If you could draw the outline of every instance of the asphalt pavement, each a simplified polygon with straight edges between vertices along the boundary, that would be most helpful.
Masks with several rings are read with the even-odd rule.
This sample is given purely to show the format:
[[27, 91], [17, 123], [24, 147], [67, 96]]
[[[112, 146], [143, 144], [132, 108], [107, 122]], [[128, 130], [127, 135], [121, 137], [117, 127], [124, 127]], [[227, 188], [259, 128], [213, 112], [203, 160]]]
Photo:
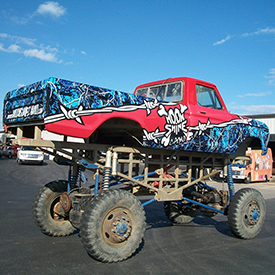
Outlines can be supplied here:
[[[36, 194], [43, 185], [54, 180], [67, 178], [68, 167], [60, 166], [51, 161], [45, 161], [44, 165], [18, 165], [14, 159], [0, 158], [0, 165], [0, 264], [0, 274], [83, 274], [190, 274], [194, 275], [199, 274], [274, 274], [275, 220], [275, 183], [235, 184], [236, 189], [249, 186], [260, 190], [266, 199], [267, 213], [263, 229], [255, 239], [249, 240], [242, 240], [235, 237], [229, 229], [226, 216], [219, 214], [212, 218], [205, 217], [200, 214], [188, 225], [174, 226], [166, 217], [163, 210], [163, 203], [157, 202], [145, 206], [147, 226], [142, 245], [135, 255], [123, 262], [108, 264], [96, 261], [87, 254], [81, 242], [79, 232], [67, 237], [58, 238], [45, 236], [38, 230], [32, 219], [32, 203]], [[211, 184], [219, 186], [221, 183], [208, 182]]]

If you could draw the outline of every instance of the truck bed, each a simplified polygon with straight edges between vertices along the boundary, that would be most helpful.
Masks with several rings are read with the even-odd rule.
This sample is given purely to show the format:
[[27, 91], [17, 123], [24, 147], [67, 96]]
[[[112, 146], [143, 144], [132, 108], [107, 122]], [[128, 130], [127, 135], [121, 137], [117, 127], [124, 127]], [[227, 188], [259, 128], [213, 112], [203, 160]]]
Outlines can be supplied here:
[[142, 97], [127, 93], [99, 87], [52, 77], [46, 79], [24, 87], [8, 92], [5, 97], [4, 102], [4, 108], [3, 121], [5, 125], [12, 125], [26, 122], [39, 125], [42, 119], [45, 124], [55, 121], [61, 120], [68, 116], [73, 115], [68, 111], [78, 109], [80, 110], [101, 109], [105, 107], [120, 106], [136, 104], [142, 104], [143, 102]]

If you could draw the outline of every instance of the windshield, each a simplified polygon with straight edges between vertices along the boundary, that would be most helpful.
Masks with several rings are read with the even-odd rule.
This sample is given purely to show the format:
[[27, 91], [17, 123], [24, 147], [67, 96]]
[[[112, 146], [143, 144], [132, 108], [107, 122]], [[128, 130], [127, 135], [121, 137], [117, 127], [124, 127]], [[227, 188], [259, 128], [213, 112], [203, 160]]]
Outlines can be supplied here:
[[20, 149], [20, 150], [25, 151], [37, 151], [35, 148], [27, 146], [22, 146]]

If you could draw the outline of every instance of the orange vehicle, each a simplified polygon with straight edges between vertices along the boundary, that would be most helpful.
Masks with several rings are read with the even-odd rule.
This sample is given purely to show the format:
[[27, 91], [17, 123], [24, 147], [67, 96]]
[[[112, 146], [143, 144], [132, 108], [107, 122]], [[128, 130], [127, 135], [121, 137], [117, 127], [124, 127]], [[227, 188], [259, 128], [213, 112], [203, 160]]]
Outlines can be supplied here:
[[269, 147], [266, 155], [261, 155], [261, 150], [253, 150], [247, 147], [246, 156], [242, 156], [235, 158], [232, 164], [233, 179], [241, 179], [247, 183], [257, 181], [268, 181], [272, 175], [272, 169], [273, 165], [272, 152]]

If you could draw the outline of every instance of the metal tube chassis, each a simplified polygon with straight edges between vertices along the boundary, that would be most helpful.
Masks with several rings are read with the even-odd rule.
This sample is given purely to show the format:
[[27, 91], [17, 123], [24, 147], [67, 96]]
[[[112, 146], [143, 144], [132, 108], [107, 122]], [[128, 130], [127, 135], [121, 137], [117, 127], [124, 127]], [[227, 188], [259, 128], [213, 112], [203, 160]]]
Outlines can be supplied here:
[[[123, 185], [123, 188], [130, 189], [133, 194], [154, 195], [154, 198], [143, 204], [144, 206], [154, 201], [176, 201], [180, 203], [191, 203], [200, 207], [224, 214], [227, 214], [228, 200], [228, 191], [220, 191], [222, 200], [218, 207], [213, 207], [203, 203], [203, 196], [190, 195], [184, 196], [185, 190], [195, 185], [204, 190], [212, 190], [216, 189], [207, 185], [202, 181], [213, 176], [223, 170], [230, 162], [230, 155], [224, 154], [198, 153], [194, 152], [144, 148], [115, 147], [107, 145], [68, 142], [65, 135], [63, 141], [50, 141], [41, 139], [41, 126], [34, 126], [34, 137], [30, 139], [24, 139], [23, 127], [17, 127], [17, 139], [13, 142], [19, 145], [38, 147], [41, 150], [55, 157], [55, 161], [59, 164], [69, 164], [72, 168], [72, 174], [68, 178], [77, 178], [79, 174], [79, 169], [83, 170], [88, 169], [94, 172], [95, 183], [92, 187], [94, 196], [113, 185]], [[230, 200], [234, 194], [234, 185], [229, 180], [228, 187], [230, 196]], [[194, 171], [198, 176], [193, 177]]]

